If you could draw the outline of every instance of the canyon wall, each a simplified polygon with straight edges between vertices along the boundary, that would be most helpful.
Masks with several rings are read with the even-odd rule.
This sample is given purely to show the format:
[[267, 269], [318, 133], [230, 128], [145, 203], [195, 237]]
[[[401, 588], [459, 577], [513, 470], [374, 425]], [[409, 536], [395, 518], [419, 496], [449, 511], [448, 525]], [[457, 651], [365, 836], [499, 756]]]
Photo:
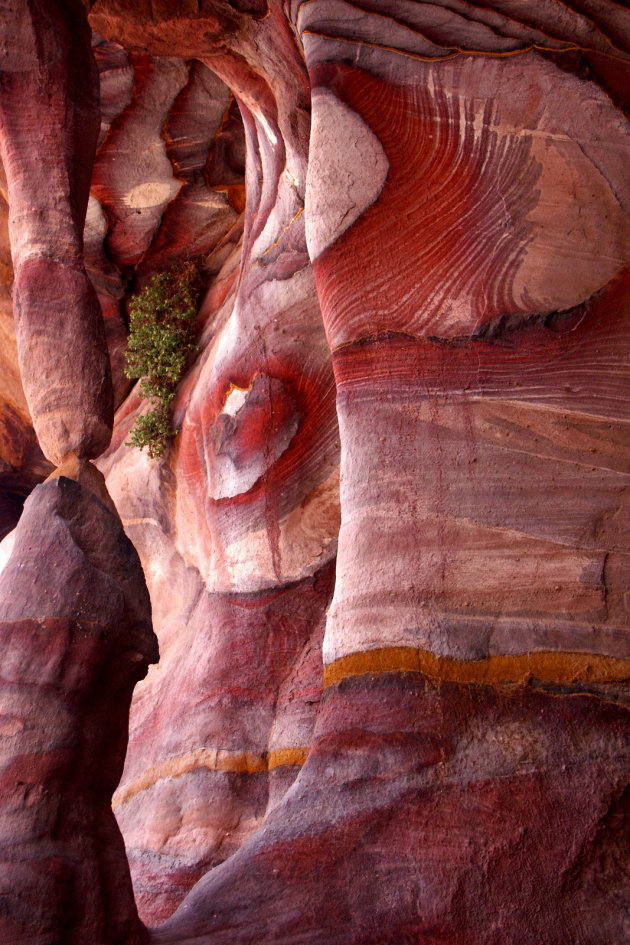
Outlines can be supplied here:
[[[0, 380], [0, 588], [3, 780], [0, 918], [6, 943], [358, 943], [620, 945], [630, 937], [630, 839], [628, 714], [630, 578], [628, 553], [630, 254], [630, 14], [615, 2], [496, 2], [318, 1], [35, 0], [22, 10], [7, 0], [1, 6], [0, 148], [4, 168]], [[173, 403], [174, 438], [158, 461], [127, 444], [133, 423], [149, 406], [124, 373], [129, 298], [155, 274], [192, 258], [204, 282], [197, 351]]]

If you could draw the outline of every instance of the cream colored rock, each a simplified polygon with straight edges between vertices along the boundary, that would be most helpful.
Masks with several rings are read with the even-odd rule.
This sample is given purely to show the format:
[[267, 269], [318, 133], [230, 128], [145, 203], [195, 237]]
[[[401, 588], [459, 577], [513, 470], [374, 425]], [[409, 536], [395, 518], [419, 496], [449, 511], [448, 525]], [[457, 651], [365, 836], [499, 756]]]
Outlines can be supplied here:
[[322, 252], [353, 224], [378, 197], [386, 181], [389, 164], [381, 143], [360, 116], [337, 98], [330, 90], [316, 88], [313, 92], [313, 112], [305, 204], [307, 244], [311, 261], [315, 260]]

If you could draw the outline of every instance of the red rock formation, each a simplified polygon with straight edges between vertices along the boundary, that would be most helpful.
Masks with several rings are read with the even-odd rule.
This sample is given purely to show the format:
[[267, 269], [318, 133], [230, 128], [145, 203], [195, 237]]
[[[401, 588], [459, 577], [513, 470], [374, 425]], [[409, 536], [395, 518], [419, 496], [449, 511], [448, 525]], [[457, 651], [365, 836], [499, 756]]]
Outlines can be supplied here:
[[627, 708], [589, 694], [553, 695], [530, 688], [447, 682], [414, 672], [383, 673], [383, 664], [372, 663], [376, 673], [349, 676], [327, 688], [309, 758], [295, 785], [252, 841], [198, 884], [171, 919], [151, 939], [162, 945], [197, 941], [201, 935], [214, 943], [297, 942], [340, 943], [492, 943], [541, 941], [553, 945], [574, 941], [588, 943], [623, 942], [627, 936], [627, 752], [620, 750], [627, 724]]
[[83, 4], [78, 0], [65, 3], [39, 1], [1, 17], [3, 82], [0, 94], [0, 151], [8, 183], [9, 227], [14, 271], [14, 303], [21, 378], [40, 445], [48, 458], [56, 464], [71, 450], [92, 458], [100, 453], [109, 441], [113, 416], [112, 387], [99, 302], [82, 265], [83, 229], [99, 121], [96, 77], [90, 50]]
[[77, 474], [91, 489], [63, 476], [35, 488], [12, 537], [12, 551], [0, 575], [1, 778], [0, 805], [0, 939], [7, 944], [45, 942], [71, 945], [88, 942], [145, 942], [145, 933], [137, 919], [123, 843], [111, 809], [111, 795], [120, 777], [126, 748], [128, 714], [132, 688], [158, 654], [151, 627], [150, 606], [139, 561], [115, 514], [101, 503], [97, 470]]
[[[456, 46], [520, 56], [494, 62], [462, 55], [453, 62], [423, 64], [376, 47], [380, 28], [392, 47], [390, 19], [355, 18], [351, 37], [332, 4], [308, 4], [295, 13], [315, 90], [305, 220], [337, 382], [343, 456], [342, 524], [335, 590], [324, 647], [328, 691], [321, 764], [319, 738], [294, 788], [244, 849], [200, 884], [156, 938], [175, 943], [204, 933], [219, 941], [417, 941], [506, 941], [524, 930], [525, 939], [605, 941], [623, 936], [622, 904], [601, 863], [601, 846], [621, 857], [606, 821], [619, 819], [629, 759], [618, 751], [626, 715], [610, 718], [605, 704], [628, 673], [627, 619], [622, 607], [626, 561], [611, 531], [596, 524], [618, 509], [625, 479], [625, 374], [616, 374], [615, 338], [622, 337], [626, 307], [621, 269], [628, 257], [628, 215], [621, 170], [628, 145], [626, 126], [605, 95], [588, 86], [592, 120], [606, 130], [606, 146], [572, 117], [586, 97], [586, 82], [529, 52], [522, 35], [497, 40], [493, 30], [458, 35]], [[569, 770], [584, 770], [585, 787], [546, 773], [557, 766], [545, 749], [552, 730], [582, 730], [584, 710], [600, 736], [593, 770], [587, 745], [557, 748]], [[604, 465], [593, 464], [592, 487], [564, 513], [568, 495], [582, 481], [585, 450], [596, 449], [606, 428]], [[216, 422], [202, 436], [210, 493], [222, 479]], [[445, 740], [423, 734], [420, 718], [445, 718]], [[266, 138], [257, 135], [261, 166], [274, 166]], [[419, 715], [407, 718], [391, 706], [408, 697]], [[366, 708], [358, 718], [348, 708], [348, 685]], [[383, 900], [374, 894], [369, 860], [382, 878]], [[210, 519], [215, 547], [226, 548], [219, 521]], [[388, 830], [412, 845], [404, 862]], [[515, 894], [510, 876], [535, 876]], [[580, 795], [580, 813], [558, 798]], [[394, 271], [381, 248], [393, 243]], [[453, 757], [454, 783], [443, 774]], [[539, 515], [543, 495], [549, 516]]]
[[[267, 809], [294, 778], [308, 747], [321, 687], [321, 642], [324, 612], [329, 602], [338, 523], [338, 446], [332, 370], [306, 247], [303, 216], [308, 92], [305, 74], [297, 87], [283, 71], [286, 58], [270, 50], [275, 82], [230, 58], [221, 76], [230, 79], [245, 115], [248, 156], [247, 204], [240, 276], [230, 255], [203, 305], [202, 352], [175, 405], [174, 421], [182, 429], [169, 463], [158, 471], [149, 460], [123, 447], [132, 413], [121, 411], [113, 445], [100, 464], [124, 522], [139, 551], [148, 575], [162, 657], [159, 667], [139, 689], [132, 714], [129, 758], [116, 800], [116, 811], [128, 844], [133, 878], [143, 919], [154, 924], [169, 915], [193, 883], [255, 832]], [[277, 698], [282, 685], [303, 661], [307, 674]], [[214, 152], [206, 175], [215, 180], [225, 142]], [[259, 146], [269, 136], [279, 144], [280, 154], [267, 145], [259, 164]], [[278, 36], [281, 52], [290, 48], [285, 26]], [[252, 94], [252, 83], [264, 98], [261, 112]], [[181, 591], [173, 601], [173, 576]], [[294, 47], [292, 61], [301, 70]], [[311, 654], [311, 637], [319, 643]]]
[[[13, 278], [8, 227], [8, 206], [6, 202], [6, 181], [1, 181], [0, 186], [2, 193], [0, 200], [0, 539], [16, 525], [25, 498], [38, 482], [47, 476], [52, 467], [45, 459], [37, 442], [25, 398], [19, 371], [11, 290]], [[4, 175], [0, 166], [0, 178]]]
[[[97, 0], [90, 21], [99, 34], [126, 46], [136, 66], [134, 95], [107, 127], [95, 183], [110, 215], [107, 247], [128, 275], [182, 250], [186, 225], [217, 276], [203, 304], [199, 357], [179, 390], [173, 419], [181, 432], [159, 466], [124, 446], [131, 421], [142, 406], [135, 392], [119, 411], [112, 446], [99, 464], [146, 570], [163, 658], [138, 691], [131, 715], [130, 748], [116, 801], [143, 916], [154, 926], [179, 907], [151, 936], [156, 943], [419, 943], [609, 945], [627, 940], [629, 634], [627, 592], [628, 372], [624, 348], [629, 311], [630, 197], [627, 184], [630, 22], [619, 4], [546, 4], [320, 0], [220, 5]], [[204, 243], [196, 197], [209, 183], [241, 207], [226, 155], [233, 112], [223, 88], [223, 130], [208, 113], [188, 132], [211, 81], [206, 66], [217, 72], [239, 103], [247, 139], [246, 204], [239, 261], [240, 224]], [[176, 187], [172, 204], [143, 200], [135, 219], [128, 196], [157, 181]], [[136, 142], [165, 136], [140, 175]], [[175, 55], [203, 66], [155, 59]], [[322, 654], [324, 695], [317, 679]]]

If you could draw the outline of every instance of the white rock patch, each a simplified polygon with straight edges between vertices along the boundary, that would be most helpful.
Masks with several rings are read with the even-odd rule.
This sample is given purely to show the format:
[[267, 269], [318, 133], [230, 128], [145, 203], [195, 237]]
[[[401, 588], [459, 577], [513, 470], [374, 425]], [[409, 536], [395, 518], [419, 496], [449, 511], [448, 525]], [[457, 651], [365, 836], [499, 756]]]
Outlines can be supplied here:
[[381, 143], [361, 117], [328, 89], [315, 89], [312, 98], [312, 121], [305, 203], [307, 247], [312, 261], [349, 228], [378, 197], [387, 178], [389, 163]]
[[15, 542], [15, 529], [14, 531], [8, 533], [2, 541], [0, 541], [0, 573], [3, 571], [12, 553]]

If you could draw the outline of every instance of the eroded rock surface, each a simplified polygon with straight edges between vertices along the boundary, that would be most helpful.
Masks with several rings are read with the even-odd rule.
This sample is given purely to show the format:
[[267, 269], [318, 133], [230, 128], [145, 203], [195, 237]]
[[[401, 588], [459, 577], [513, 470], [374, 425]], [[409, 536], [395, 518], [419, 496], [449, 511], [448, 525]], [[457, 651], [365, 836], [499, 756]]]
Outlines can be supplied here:
[[627, 935], [627, 709], [606, 698], [576, 693], [559, 697], [530, 688], [445, 682], [417, 672], [385, 672], [374, 663], [372, 673], [349, 676], [328, 688], [320, 711], [314, 743], [305, 766], [295, 784], [255, 837], [231, 858], [204, 878], [152, 940], [162, 945], [196, 941], [202, 935], [217, 943], [293, 942], [326, 943], [542, 942], [560, 945], [572, 940], [592, 943], [623, 942]]
[[[268, 76], [251, 48], [246, 62], [230, 59], [219, 74], [230, 83], [244, 115], [247, 149], [247, 210], [235, 251], [226, 256], [201, 308], [202, 330], [199, 359], [178, 392], [173, 419], [181, 431], [170, 457], [158, 469], [144, 456], [132, 453], [123, 445], [138, 404], [132, 400], [120, 411], [112, 445], [99, 464], [148, 574], [162, 659], [139, 689], [131, 716], [129, 759], [114, 803], [127, 843], [142, 918], [153, 924], [167, 917], [198, 878], [248, 840], [294, 778], [308, 751], [321, 689], [321, 645], [325, 613], [331, 596], [338, 524], [338, 441], [333, 373], [306, 245], [303, 212], [306, 170], [308, 83], [285, 23], [267, 54]], [[211, 156], [212, 174], [230, 152], [227, 142]], [[301, 79], [297, 84], [285, 68], [288, 53]]]
[[122, 839], [111, 809], [111, 797], [121, 775], [126, 748], [129, 704], [133, 687], [157, 658], [157, 646], [151, 627], [150, 604], [139, 561], [114, 512], [107, 509], [90, 489], [64, 476], [37, 487], [27, 501], [18, 526], [11, 536], [11, 552], [0, 573], [0, 638], [2, 786], [0, 800], [0, 938], [9, 945], [24, 943], [144, 942], [146, 938], [136, 912]]
[[89, 458], [97, 456], [109, 442], [113, 420], [112, 386], [100, 305], [83, 263], [83, 230], [99, 124], [98, 88], [83, 5], [79, 0], [65, 4], [40, 2], [16, 8], [7, 4], [1, 20], [3, 54], [0, 64], [4, 74], [0, 96], [0, 152], [7, 180], [11, 250], [15, 275], [13, 291], [20, 373], [41, 450], [56, 465], [68, 451], [75, 450]]
[[[103, 90], [89, 253], [100, 302], [120, 314], [124, 293], [191, 247], [210, 283], [202, 305], [198, 356], [177, 392], [173, 420], [180, 432], [158, 465], [125, 445], [133, 418], [146, 408], [134, 390], [119, 409], [111, 445], [98, 464], [145, 570], [163, 659], [138, 687], [131, 710], [129, 751], [114, 806], [126, 841], [138, 905], [156, 943], [419, 943], [607, 945], [628, 939], [628, 682], [630, 678], [627, 547], [630, 203], [626, 168], [630, 151], [630, 20], [618, 4], [424, 3], [384, 0], [195, 4], [96, 1], [90, 16]], [[245, 193], [240, 178], [239, 106], [246, 148]]]

